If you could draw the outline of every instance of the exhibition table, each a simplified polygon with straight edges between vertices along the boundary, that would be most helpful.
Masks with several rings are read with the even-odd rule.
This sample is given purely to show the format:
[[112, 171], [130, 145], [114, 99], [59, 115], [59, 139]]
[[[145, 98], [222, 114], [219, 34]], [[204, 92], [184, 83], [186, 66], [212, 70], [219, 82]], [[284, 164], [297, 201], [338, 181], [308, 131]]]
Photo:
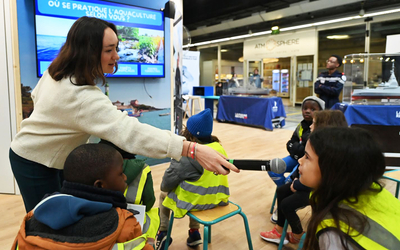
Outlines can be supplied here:
[[217, 120], [222, 122], [226, 121], [255, 126], [260, 126], [268, 130], [273, 130], [273, 119], [280, 118], [280, 125], [285, 126], [285, 119], [286, 115], [282, 101], [282, 99], [278, 97], [270, 97], [266, 98], [242, 96], [220, 96], [218, 107]]
[[398, 143], [400, 140], [400, 106], [396, 105], [352, 105], [337, 103], [331, 108], [334, 109], [343, 111], [349, 126], [363, 128], [371, 132], [380, 145], [385, 156], [386, 166], [389, 168], [400, 168], [400, 143]]

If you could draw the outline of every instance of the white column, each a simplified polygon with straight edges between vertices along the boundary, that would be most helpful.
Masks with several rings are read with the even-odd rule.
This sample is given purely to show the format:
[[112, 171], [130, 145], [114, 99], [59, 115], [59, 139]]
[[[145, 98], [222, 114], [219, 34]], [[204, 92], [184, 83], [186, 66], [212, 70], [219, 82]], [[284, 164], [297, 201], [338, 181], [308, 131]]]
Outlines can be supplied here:
[[[9, 149], [12, 138], [17, 129], [16, 122], [15, 87], [20, 88], [20, 85], [14, 85], [14, 70], [20, 68], [13, 64], [13, 49], [18, 47], [17, 40], [12, 40], [13, 29], [14, 29], [14, 35], [17, 30], [17, 25], [15, 21], [14, 26], [12, 28], [11, 21], [12, 17], [15, 17], [15, 3], [10, 3], [10, 0], [5, 0], [0, 3], [0, 73], [0, 101], [0, 152], [0, 193], [8, 193], [13, 194], [16, 192], [14, 183], [14, 179], [9, 162]], [[13, 8], [12, 12], [9, 4], [12, 4]], [[12, 42], [16, 43], [13, 48]]]

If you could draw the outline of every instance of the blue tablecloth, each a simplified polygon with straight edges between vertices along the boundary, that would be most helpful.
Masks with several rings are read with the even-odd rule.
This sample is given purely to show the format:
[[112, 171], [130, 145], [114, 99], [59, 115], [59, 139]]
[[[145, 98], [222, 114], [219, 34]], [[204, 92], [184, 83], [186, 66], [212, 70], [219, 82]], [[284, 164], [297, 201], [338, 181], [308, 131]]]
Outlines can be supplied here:
[[[231, 96], [220, 96], [218, 107], [217, 120], [220, 121], [227, 121], [256, 126], [261, 126], [268, 130], [273, 130], [272, 119], [280, 117], [287, 117], [282, 103], [282, 99], [278, 97], [263, 98], [257, 97]], [[281, 122], [281, 126], [285, 125], [284, 118]]]
[[400, 126], [400, 106], [396, 105], [350, 105], [338, 103], [331, 108], [343, 111], [345, 115], [347, 121], [349, 125], [355, 124], [368, 125], [398, 126]]

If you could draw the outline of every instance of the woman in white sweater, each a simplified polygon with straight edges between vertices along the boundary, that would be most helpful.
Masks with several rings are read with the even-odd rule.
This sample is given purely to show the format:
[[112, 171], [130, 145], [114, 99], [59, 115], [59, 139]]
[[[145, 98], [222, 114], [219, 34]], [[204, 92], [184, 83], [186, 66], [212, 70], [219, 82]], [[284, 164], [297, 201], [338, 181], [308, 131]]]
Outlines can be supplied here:
[[207, 146], [190, 144], [181, 137], [166, 130], [162, 130], [140, 122], [135, 118], [129, 117], [116, 109], [109, 100], [96, 85], [100, 82], [105, 83], [104, 74], [113, 74], [118, 68], [117, 61], [119, 57], [117, 53], [118, 38], [115, 25], [100, 19], [87, 17], [81, 17], [73, 25], [68, 34], [66, 42], [61, 49], [57, 57], [43, 75], [31, 94], [34, 104], [34, 110], [30, 117], [22, 122], [20, 131], [12, 142], [10, 152], [10, 160], [13, 172], [19, 186], [27, 212], [34, 208], [46, 193], [50, 193], [61, 190], [60, 174], [67, 156], [76, 147], [87, 142], [88, 138], [92, 135], [110, 141], [125, 151], [155, 158], [163, 158], [170, 157], [178, 160], [183, 156], [188, 156], [196, 159], [205, 169], [221, 174], [229, 174], [222, 166], [236, 172], [240, 171], [224, 159], [226, 158]]

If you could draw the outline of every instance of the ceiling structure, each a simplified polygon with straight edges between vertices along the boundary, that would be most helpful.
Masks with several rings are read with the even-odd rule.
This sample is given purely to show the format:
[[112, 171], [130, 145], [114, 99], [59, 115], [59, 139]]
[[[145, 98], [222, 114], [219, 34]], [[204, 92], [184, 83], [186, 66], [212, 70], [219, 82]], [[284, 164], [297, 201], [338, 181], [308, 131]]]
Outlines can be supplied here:
[[305, 0], [234, 0], [183, 0], [183, 24], [189, 30], [192, 44], [201, 42], [265, 31], [270, 30], [272, 26], [276, 25], [282, 28], [330, 20], [334, 19], [362, 14], [362, 10], [367, 13], [396, 8], [400, 8], [400, 0]]

